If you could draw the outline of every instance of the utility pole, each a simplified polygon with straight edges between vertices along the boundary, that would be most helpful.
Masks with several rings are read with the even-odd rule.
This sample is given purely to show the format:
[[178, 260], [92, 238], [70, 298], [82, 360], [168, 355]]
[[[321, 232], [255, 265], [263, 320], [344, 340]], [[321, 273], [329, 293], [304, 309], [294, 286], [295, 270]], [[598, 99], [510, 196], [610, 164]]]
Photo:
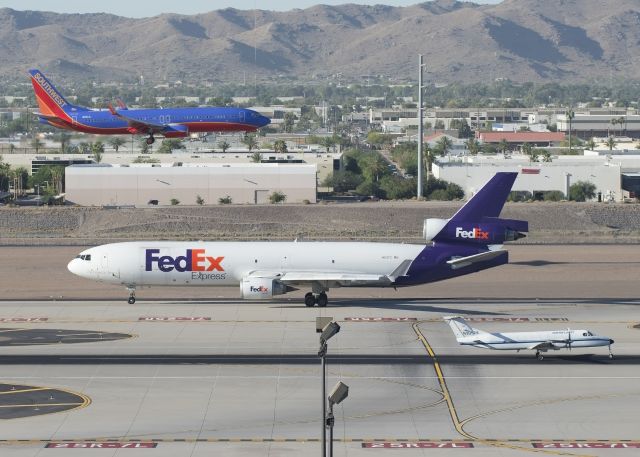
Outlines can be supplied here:
[[418, 88], [418, 119], [419, 123], [418, 128], [418, 159], [417, 182], [417, 198], [420, 199], [423, 197], [423, 102], [422, 98], [423, 90], [423, 56], [419, 54], [419, 65]]
[[568, 120], [569, 126], [569, 155], [571, 155], [572, 151], [572, 124], [572, 120], [575, 116], [574, 112], [571, 108], [566, 112], [566, 116]]

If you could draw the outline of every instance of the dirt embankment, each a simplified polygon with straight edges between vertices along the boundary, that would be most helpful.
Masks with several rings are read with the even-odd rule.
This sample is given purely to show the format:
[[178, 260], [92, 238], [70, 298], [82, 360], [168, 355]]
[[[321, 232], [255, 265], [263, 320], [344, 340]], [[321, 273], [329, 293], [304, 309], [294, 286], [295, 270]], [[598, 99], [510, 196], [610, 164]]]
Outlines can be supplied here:
[[[347, 204], [178, 207], [105, 209], [72, 207], [33, 208], [0, 208], [0, 245], [63, 244], [80, 245], [137, 239], [261, 240], [276, 239], [355, 240], [421, 242], [423, 221], [430, 217], [449, 218], [460, 206], [459, 202], [371, 202]], [[575, 203], [508, 203], [501, 215], [506, 218], [529, 220], [531, 234], [519, 243], [640, 243], [640, 205]]]

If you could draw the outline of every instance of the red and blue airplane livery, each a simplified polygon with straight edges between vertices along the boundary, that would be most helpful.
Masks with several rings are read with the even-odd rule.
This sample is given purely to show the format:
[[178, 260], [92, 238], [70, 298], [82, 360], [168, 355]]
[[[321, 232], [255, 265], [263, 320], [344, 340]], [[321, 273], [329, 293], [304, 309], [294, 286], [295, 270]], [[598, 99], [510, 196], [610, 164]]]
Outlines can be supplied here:
[[148, 135], [146, 142], [151, 145], [154, 141], [154, 134], [159, 134], [167, 138], [178, 138], [187, 137], [190, 133], [211, 132], [251, 132], [270, 124], [270, 119], [252, 110], [233, 107], [208, 107], [156, 109], [129, 109], [120, 101], [117, 109], [110, 105], [108, 110], [96, 110], [81, 106], [70, 104], [39, 70], [34, 69], [29, 71], [37, 102], [40, 110], [37, 114], [41, 122], [60, 128], [88, 133], [113, 135], [122, 134], [131, 134]]

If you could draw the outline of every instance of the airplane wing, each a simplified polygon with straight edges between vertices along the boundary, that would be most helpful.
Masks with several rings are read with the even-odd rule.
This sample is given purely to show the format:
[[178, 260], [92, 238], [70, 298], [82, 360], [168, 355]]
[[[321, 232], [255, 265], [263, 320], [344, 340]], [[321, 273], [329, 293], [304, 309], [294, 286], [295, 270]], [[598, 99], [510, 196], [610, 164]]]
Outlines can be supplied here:
[[545, 351], [551, 349], [557, 350], [563, 348], [567, 346], [567, 340], [549, 340], [547, 341], [541, 342], [531, 346], [527, 349], [534, 350], [540, 350]]
[[453, 270], [465, 267], [471, 265], [475, 263], [491, 260], [507, 252], [508, 251], [502, 250], [493, 250], [469, 256], [453, 258], [447, 262]]
[[131, 129], [135, 133], [161, 133], [168, 126], [165, 124], [161, 124], [144, 121], [129, 117], [124, 115], [118, 111], [109, 103], [108, 107], [111, 114], [127, 122]]
[[330, 283], [333, 287], [340, 286], [358, 286], [391, 285], [400, 277], [406, 275], [413, 260], [407, 259], [399, 264], [394, 271], [388, 274], [371, 274], [348, 272], [330, 272], [308, 271], [293, 271], [285, 273], [279, 277], [280, 281], [286, 284], [306, 284], [315, 282]]

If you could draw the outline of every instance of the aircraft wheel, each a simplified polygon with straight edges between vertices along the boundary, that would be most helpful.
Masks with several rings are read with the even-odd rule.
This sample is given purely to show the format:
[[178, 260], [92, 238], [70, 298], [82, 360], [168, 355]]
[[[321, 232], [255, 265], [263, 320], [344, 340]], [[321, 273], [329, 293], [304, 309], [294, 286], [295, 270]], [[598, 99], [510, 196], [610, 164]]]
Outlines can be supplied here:
[[135, 304], [136, 299], [135, 298], [134, 296], [130, 296], [128, 300], [128, 303], [131, 304]]
[[146, 143], [147, 145], [151, 145], [155, 142], [155, 138], [151, 136], [146, 139]]
[[324, 293], [319, 294], [317, 298], [317, 303], [319, 307], [326, 307], [328, 303], [328, 298], [326, 294], [327, 293], [322, 292]]
[[536, 355], [537, 359], [541, 361], [542, 359], [543, 361], [544, 357], [541, 353], [537, 353]]
[[613, 359], [614, 357], [612, 353], [609, 354], [609, 359]]
[[313, 294], [313, 293], [310, 292], [305, 295], [305, 297], [304, 302], [307, 307], [313, 307], [315, 304], [315, 298]]

